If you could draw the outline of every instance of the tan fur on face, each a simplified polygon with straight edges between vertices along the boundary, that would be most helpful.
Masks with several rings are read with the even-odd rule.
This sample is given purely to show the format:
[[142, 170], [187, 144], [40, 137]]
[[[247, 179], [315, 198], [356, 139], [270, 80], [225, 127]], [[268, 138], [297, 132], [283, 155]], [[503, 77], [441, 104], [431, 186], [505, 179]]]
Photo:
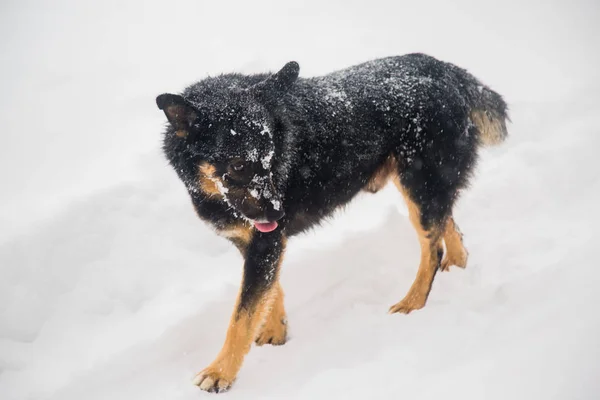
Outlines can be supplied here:
[[222, 183], [220, 177], [215, 176], [216, 169], [214, 165], [204, 162], [199, 167], [199, 184], [201, 191], [210, 196], [223, 197], [219, 190], [216, 182], [219, 181]]

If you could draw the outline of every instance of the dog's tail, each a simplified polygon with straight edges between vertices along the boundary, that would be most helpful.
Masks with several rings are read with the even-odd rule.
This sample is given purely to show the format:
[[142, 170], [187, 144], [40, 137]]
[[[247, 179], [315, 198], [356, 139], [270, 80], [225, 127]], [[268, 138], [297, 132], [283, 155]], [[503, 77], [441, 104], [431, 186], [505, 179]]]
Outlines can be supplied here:
[[510, 120], [508, 114], [508, 107], [502, 96], [482, 83], [475, 77], [466, 70], [452, 65], [452, 69], [470, 109], [469, 116], [472, 122], [478, 130], [480, 142], [484, 145], [492, 146], [502, 143], [508, 136], [506, 122]]
[[476, 86], [476, 90], [470, 90], [469, 94], [471, 109], [470, 116], [471, 120], [478, 129], [481, 142], [485, 145], [490, 146], [500, 144], [507, 138], [508, 134], [506, 124], [509, 119], [507, 111], [507, 105], [501, 95], [500, 95], [486, 86], [478, 82]]
[[506, 121], [509, 120], [507, 112], [507, 106], [501, 95], [483, 85], [479, 85], [477, 91], [478, 93], [473, 96], [471, 105], [472, 107], [470, 115], [472, 121], [478, 129], [482, 144], [490, 146], [502, 143], [508, 136]]

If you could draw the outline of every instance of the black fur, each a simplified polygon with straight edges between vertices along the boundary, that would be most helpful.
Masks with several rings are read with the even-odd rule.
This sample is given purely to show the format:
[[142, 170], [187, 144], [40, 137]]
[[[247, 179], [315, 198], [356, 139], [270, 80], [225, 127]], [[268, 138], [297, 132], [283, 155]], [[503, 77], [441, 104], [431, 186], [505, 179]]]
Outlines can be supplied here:
[[278, 261], [282, 254], [284, 244], [278, 234], [265, 233], [257, 232], [255, 238], [248, 246], [243, 280], [244, 284], [240, 296], [240, 302], [239, 307], [245, 309], [251, 309], [255, 304], [255, 300], [260, 296], [260, 291], [269, 286], [277, 279], [277, 275]]
[[[320, 77], [298, 78], [299, 65], [292, 61], [277, 73], [252, 75], [230, 74], [207, 78], [185, 89], [181, 96], [167, 94], [157, 97], [158, 107], [164, 110], [170, 122], [164, 136], [164, 152], [173, 167], [187, 187], [199, 216], [221, 230], [238, 223], [248, 223], [252, 220], [278, 221], [278, 228], [274, 232], [255, 234], [245, 249], [246, 265], [242, 301], [243, 308], [252, 302], [248, 300], [271, 285], [265, 277], [274, 273], [281, 249], [282, 238], [294, 235], [311, 227], [351, 200], [369, 181], [377, 170], [392, 156], [396, 159], [401, 183], [421, 211], [421, 223], [425, 230], [439, 225], [449, 216], [460, 189], [466, 186], [473, 170], [482, 138], [481, 128], [472, 122], [471, 112], [478, 110], [501, 127], [502, 139], [505, 135], [506, 105], [500, 95], [492, 91], [463, 69], [422, 54], [412, 54], [372, 61]], [[199, 166], [203, 162], [212, 165], [224, 188], [223, 197], [206, 194], [198, 182]]]

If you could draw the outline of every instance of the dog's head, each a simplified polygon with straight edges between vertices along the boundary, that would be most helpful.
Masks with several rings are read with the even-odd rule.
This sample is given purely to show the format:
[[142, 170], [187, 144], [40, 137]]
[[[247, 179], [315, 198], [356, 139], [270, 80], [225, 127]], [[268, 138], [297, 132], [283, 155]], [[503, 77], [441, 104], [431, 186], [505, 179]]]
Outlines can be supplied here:
[[164, 146], [169, 160], [190, 190], [221, 198], [230, 205], [239, 216], [252, 221], [258, 230], [269, 232], [277, 227], [277, 221], [284, 216], [282, 198], [274, 181], [273, 168], [278, 161], [274, 137], [279, 132], [271, 110], [277, 106], [279, 100], [290, 88], [298, 77], [299, 65], [291, 61], [279, 71], [247, 87], [240, 87], [238, 83], [243, 77], [236, 75], [226, 75], [205, 80], [187, 90], [184, 95], [162, 94], [156, 100], [158, 107], [163, 110], [170, 124], [165, 134]]

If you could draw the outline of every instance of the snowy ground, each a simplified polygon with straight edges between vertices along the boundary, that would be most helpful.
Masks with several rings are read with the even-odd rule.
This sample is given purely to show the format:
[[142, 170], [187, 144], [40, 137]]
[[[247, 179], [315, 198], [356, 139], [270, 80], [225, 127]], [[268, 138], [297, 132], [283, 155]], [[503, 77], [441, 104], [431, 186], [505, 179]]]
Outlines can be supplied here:
[[472, 189], [461, 198], [456, 214], [470, 254], [468, 269], [438, 274], [426, 309], [407, 315], [386, 315], [387, 307], [401, 299], [416, 274], [419, 247], [398, 194], [390, 188], [378, 195], [362, 196], [324, 228], [290, 241], [282, 276], [291, 337], [286, 346], [253, 348], [232, 391], [220, 397], [235, 399], [263, 398], [550, 399], [600, 399], [600, 272], [593, 231], [600, 218], [600, 171], [597, 160], [600, 138], [600, 56], [598, 52], [600, 7], [592, 2], [502, 2], [503, 8], [478, 1], [381, 2], [336, 1], [323, 4], [264, 2], [118, 2], [114, 0], [92, 6], [73, 1], [9, 1], [1, 4], [0, 22], [3, 88], [0, 111], [3, 144], [0, 148], [0, 399], [194, 399], [211, 397], [190, 384], [194, 373], [206, 366], [220, 349], [240, 279], [241, 259], [236, 250], [196, 219], [183, 187], [158, 151], [163, 117], [153, 104], [156, 93], [175, 91], [203, 75], [235, 70], [251, 72], [277, 68], [292, 58], [300, 62], [303, 76], [323, 73], [377, 56], [422, 51], [465, 67], [507, 97], [512, 111], [511, 138], [500, 148], [485, 150]]

